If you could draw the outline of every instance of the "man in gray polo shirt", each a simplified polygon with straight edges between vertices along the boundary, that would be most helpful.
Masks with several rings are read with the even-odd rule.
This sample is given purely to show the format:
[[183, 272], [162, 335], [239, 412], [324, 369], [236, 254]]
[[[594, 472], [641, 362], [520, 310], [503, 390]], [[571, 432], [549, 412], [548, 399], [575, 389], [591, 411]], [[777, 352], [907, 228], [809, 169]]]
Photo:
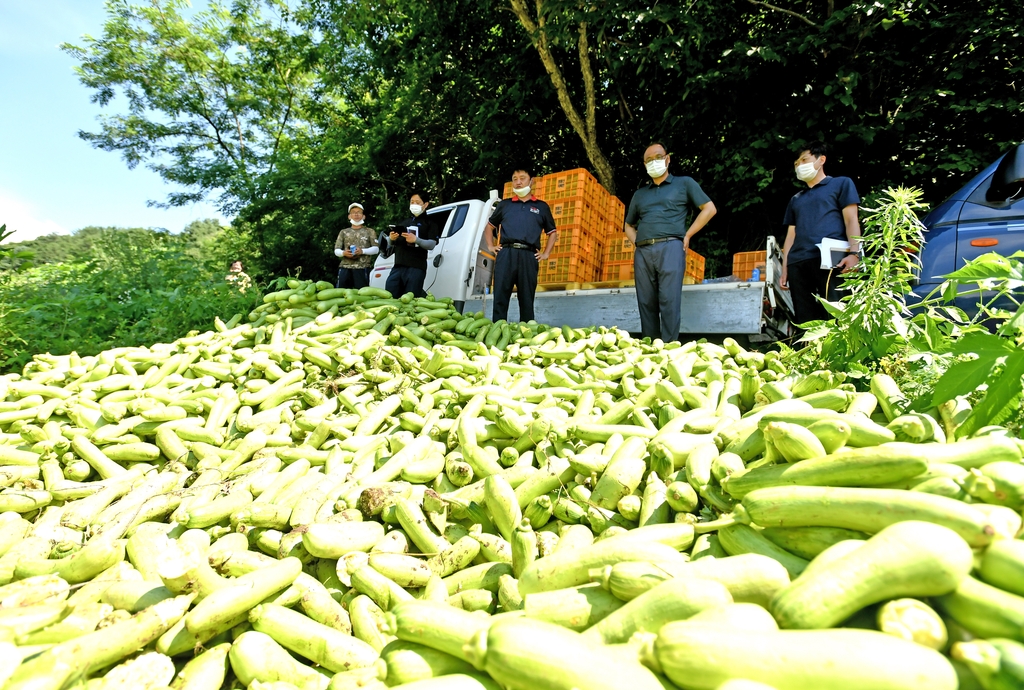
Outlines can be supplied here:
[[[661, 142], [653, 142], [644, 152], [645, 169], [652, 180], [634, 193], [625, 218], [625, 232], [636, 247], [634, 257], [635, 283], [643, 336], [668, 342], [678, 339], [681, 310], [681, 291], [685, 269], [685, 252], [693, 235], [700, 231], [716, 213], [716, 206], [691, 177], [669, 175], [670, 154]], [[687, 226], [691, 212], [697, 214]]]

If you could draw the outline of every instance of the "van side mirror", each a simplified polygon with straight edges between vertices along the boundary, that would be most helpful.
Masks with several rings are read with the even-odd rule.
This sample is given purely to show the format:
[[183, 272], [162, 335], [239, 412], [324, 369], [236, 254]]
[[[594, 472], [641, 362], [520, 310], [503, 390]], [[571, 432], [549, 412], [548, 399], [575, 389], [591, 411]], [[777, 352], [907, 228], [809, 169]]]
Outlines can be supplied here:
[[997, 167], [992, 179], [992, 192], [998, 191], [1003, 198], [1013, 199], [1021, 196], [1024, 192], [1024, 144], [1020, 144], [1005, 155]]

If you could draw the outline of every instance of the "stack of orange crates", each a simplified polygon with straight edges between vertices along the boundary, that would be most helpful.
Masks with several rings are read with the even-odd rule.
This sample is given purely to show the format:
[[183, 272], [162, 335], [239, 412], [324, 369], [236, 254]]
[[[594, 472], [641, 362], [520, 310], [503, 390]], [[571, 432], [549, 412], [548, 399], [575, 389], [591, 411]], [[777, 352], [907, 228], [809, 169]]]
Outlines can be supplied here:
[[605, 249], [602, 262], [601, 281], [628, 281], [634, 278], [633, 260], [634, 248], [633, 243], [625, 236], [624, 227], [625, 204], [616, 197], [609, 196], [608, 214], [606, 218], [605, 241]]
[[[634, 280], [634, 246], [624, 233], [625, 204], [606, 190], [586, 169], [581, 168], [533, 178], [533, 194], [549, 204], [559, 233], [558, 243], [548, 259], [539, 265], [538, 285], [557, 285], [575, 282], [582, 283], [600, 281], [624, 282]], [[704, 257], [689, 249], [686, 255], [685, 284], [702, 283], [704, 275]], [[513, 195], [511, 182], [505, 184], [503, 198], [508, 199]]]
[[737, 277], [740, 281], [750, 281], [755, 267], [761, 270], [762, 281], [764, 276], [766, 261], [766, 250], [761, 251], [743, 252], [734, 254], [732, 274]]

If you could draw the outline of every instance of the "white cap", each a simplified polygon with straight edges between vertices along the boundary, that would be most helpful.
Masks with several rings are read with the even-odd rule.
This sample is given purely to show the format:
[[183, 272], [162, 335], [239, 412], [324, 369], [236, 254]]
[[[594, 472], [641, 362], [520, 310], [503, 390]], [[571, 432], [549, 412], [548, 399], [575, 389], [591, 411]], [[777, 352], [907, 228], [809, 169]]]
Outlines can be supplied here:
[[349, 205], [348, 210], [350, 211], [354, 208], [358, 207], [360, 210], [364, 210], [362, 204], [358, 203], [353, 203]]

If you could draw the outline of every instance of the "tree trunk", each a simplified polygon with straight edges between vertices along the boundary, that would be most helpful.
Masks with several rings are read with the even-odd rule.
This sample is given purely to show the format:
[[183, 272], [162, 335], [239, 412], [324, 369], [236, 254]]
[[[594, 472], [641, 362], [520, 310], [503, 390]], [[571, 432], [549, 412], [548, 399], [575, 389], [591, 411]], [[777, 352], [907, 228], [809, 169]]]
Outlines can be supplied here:
[[579, 57], [585, 93], [585, 111], [582, 116], [572, 102], [563, 76], [551, 52], [544, 26], [543, 0], [536, 0], [538, 20], [534, 22], [524, 0], [510, 0], [511, 7], [530, 37], [554, 86], [559, 102], [573, 129], [581, 139], [588, 157], [594, 167], [598, 180], [611, 194], [615, 194], [614, 170], [598, 144], [597, 137], [595, 80], [590, 61], [586, 22], [582, 22], [579, 27]]

